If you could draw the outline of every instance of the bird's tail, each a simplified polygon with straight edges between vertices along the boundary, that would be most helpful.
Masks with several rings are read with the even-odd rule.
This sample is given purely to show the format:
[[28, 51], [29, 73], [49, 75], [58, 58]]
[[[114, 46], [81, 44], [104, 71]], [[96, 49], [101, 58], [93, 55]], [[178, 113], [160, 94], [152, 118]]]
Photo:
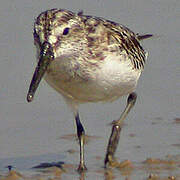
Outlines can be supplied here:
[[138, 40], [142, 40], [152, 37], [154, 35], [150, 34], [140, 35], [137, 34], [137, 36]]

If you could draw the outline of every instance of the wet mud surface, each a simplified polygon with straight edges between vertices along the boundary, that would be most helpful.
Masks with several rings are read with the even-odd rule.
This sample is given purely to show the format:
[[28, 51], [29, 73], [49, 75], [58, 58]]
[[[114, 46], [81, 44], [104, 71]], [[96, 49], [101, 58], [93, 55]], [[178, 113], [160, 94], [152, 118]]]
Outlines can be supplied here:
[[[12, 168], [11, 170], [7, 170], [7, 172], [1, 173], [0, 171], [0, 180], [30, 180], [28, 179], [37, 180], [43, 180], [76, 179], [83, 180], [87, 179], [92, 179], [93, 175], [96, 179], [113, 180], [118, 179], [131, 180], [135, 179], [144, 180], [180, 180], [180, 155], [173, 156], [169, 155], [162, 159], [149, 158], [142, 162], [132, 162], [129, 160], [125, 160], [119, 163], [118, 162], [114, 163], [113, 167], [108, 167], [110, 168], [105, 169], [101, 167], [89, 167], [88, 171], [84, 173], [80, 174], [76, 171], [77, 165], [72, 164], [58, 163], [57, 164], [53, 163], [44, 163], [28, 171], [21, 171], [15, 169], [17, 168]], [[102, 158], [100, 157], [95, 159], [97, 160]]]
[[[180, 153], [175, 153], [175, 152], [179, 152], [180, 148], [179, 137], [176, 137], [174, 141], [170, 141], [164, 146], [160, 145], [158, 151], [164, 151], [163, 147], [166, 147], [168, 149], [175, 148], [174, 153], [162, 157], [161, 152], [159, 157], [148, 157], [150, 147], [146, 149], [143, 144], [139, 145], [135, 143], [130, 151], [134, 158], [132, 159], [136, 159], [137, 153], [138, 151], [142, 151], [143, 160], [133, 160], [127, 158], [126, 160], [122, 160], [121, 153], [120, 154], [120, 158], [118, 152], [116, 155], [116, 160], [112, 162], [110, 167], [106, 168], [103, 167], [104, 155], [105, 149], [102, 148], [104, 141], [107, 137], [85, 135], [85, 140], [86, 161], [88, 170], [81, 174], [77, 172], [79, 158], [78, 141], [76, 134], [66, 134], [56, 138], [61, 141], [60, 144], [69, 147], [65, 148], [64, 152], [59, 155], [44, 155], [31, 158], [22, 157], [18, 159], [8, 159], [4, 161], [0, 160], [0, 180], [75, 180], [73, 179], [82, 180], [91, 180], [95, 179], [100, 180], [116, 180], [120, 179], [127, 180], [180, 180]], [[170, 127], [174, 127], [178, 130], [180, 123], [180, 119], [176, 117], [168, 121], [166, 128]], [[164, 121], [163, 118], [157, 117], [152, 120], [150, 124], [150, 128], [158, 126]], [[135, 140], [137, 138], [138, 132], [134, 133], [128, 131], [127, 135], [122, 138]], [[91, 152], [89, 150], [92, 146], [95, 150], [99, 144], [102, 149], [100, 153], [95, 151]], [[123, 128], [128, 128], [128, 124], [124, 124]], [[144, 132], [144, 136], [147, 136], [146, 132]], [[161, 141], [162, 137], [157, 137]], [[153, 146], [153, 142], [148, 144]], [[119, 147], [121, 144], [121, 138], [120, 140]], [[146, 158], [144, 154], [147, 154]], [[45, 156], [47, 159], [45, 162]], [[30, 165], [28, 161], [31, 161]], [[76, 147], [73, 146], [76, 144]], [[73, 159], [76, 158], [76, 161]], [[36, 162], [40, 162], [39, 164]]]
[[[118, 159], [112, 163], [111, 162], [111, 167], [105, 168], [100, 165], [103, 161], [103, 156], [99, 155], [95, 156], [91, 159], [86, 160], [88, 161], [93, 161], [93, 165], [88, 166], [88, 170], [81, 174], [77, 172], [78, 164], [71, 163], [67, 163], [63, 161], [43, 162], [34, 166], [30, 168], [18, 170], [16, 167], [16, 160], [13, 165], [9, 164], [2, 169], [1, 167], [0, 176], [0, 180], [71, 180], [69, 179], [88, 180], [96, 179], [101, 180], [115, 180], [119, 179], [130, 180], [180, 180], [180, 154], [175, 155], [168, 155], [162, 158], [147, 158], [143, 161], [135, 162], [128, 160], [119, 161]], [[86, 136], [85, 139], [86, 145], [91, 144], [95, 141], [101, 139], [101, 137], [95, 136]], [[68, 142], [74, 141], [78, 141], [75, 134], [68, 134], [59, 138], [64, 139]], [[79, 157], [79, 151], [75, 149], [71, 148], [66, 151], [66, 156], [74, 156]], [[179, 148], [179, 144], [172, 144], [177, 148]], [[177, 118], [175, 118], [173, 123], [177, 123]], [[132, 139], [135, 135], [129, 134]]]

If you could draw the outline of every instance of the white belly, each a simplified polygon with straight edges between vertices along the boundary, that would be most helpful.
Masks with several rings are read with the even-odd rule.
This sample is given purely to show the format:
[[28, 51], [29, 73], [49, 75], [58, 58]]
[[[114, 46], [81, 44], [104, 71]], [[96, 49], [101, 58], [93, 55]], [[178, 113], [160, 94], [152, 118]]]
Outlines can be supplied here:
[[[95, 69], [91, 69], [83, 67], [85, 69], [76, 70], [75, 66], [76, 67], [81, 68], [77, 63], [76, 66], [74, 61], [73, 66], [70, 64], [63, 63], [63, 60], [56, 60], [52, 63], [50, 71], [45, 75], [45, 80], [55, 89], [64, 96], [78, 103], [92, 102], [105, 101], [113, 101], [121, 96], [126, 95], [132, 92], [136, 87], [137, 82], [141, 73], [139, 70], [133, 69], [130, 61], [120, 61], [118, 57], [114, 57], [111, 60], [110, 57], [107, 57], [100, 66]], [[88, 71], [88, 76], [86, 76], [86, 71]], [[76, 74], [76, 71], [81, 72]]]

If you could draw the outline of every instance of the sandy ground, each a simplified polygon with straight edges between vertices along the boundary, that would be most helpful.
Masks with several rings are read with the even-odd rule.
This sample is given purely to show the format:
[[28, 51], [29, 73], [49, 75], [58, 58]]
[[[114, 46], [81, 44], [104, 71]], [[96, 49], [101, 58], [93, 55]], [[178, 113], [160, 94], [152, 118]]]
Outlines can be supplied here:
[[[82, 180], [89, 179], [88, 176], [94, 175], [103, 177], [102, 179], [106, 180], [110, 180], [121, 179], [129, 180], [138, 179], [135, 177], [139, 176], [139, 179], [154, 180], [180, 180], [180, 155], [174, 156], [169, 155], [163, 159], [159, 159], [149, 158], [144, 161], [140, 163], [135, 163], [128, 160], [118, 163], [114, 164], [115, 167], [113, 167], [106, 169], [95, 167], [93, 167], [93, 170], [89, 169], [86, 173], [78, 174], [75, 170], [77, 165], [69, 164], [63, 164], [62, 167], [58, 167], [54, 166], [50, 167], [37, 168], [30, 171], [22, 172], [12, 169], [5, 173], [0, 173], [0, 180], [31, 180], [29, 179], [36, 180], [52, 180], [69, 179], [73, 174], [74, 178], [71, 179], [77, 179]], [[97, 161], [101, 157], [96, 157]], [[120, 172], [118, 176], [116, 171]], [[71, 153], [75, 153], [72, 150]]]
[[[111, 164], [111, 167], [105, 168], [99, 166], [98, 164], [88, 167], [88, 171], [80, 174], [76, 171], [77, 167], [77, 164], [69, 164], [62, 161], [58, 162], [47, 162], [36, 165], [33, 167], [26, 170], [18, 170], [14, 166], [9, 165], [4, 168], [4, 171], [0, 172], [0, 180], [59, 180], [74, 179], [85, 180], [89, 180], [95, 178], [95, 179], [112, 180], [122, 179], [127, 180], [171, 180], [180, 180], [180, 154], [176, 155], [168, 155], [163, 158], [147, 158], [146, 160], [139, 162], [133, 162], [129, 160], [125, 160], [120, 162], [116, 161]], [[77, 141], [75, 134], [68, 134], [70, 135], [65, 135], [60, 138], [70, 141]], [[86, 136], [85, 141], [87, 146], [91, 141], [95, 141], [101, 137], [95, 136]], [[78, 151], [74, 149], [68, 149], [66, 153], [70, 156], [78, 156]], [[89, 161], [97, 161], [95, 162], [103, 161], [103, 156], [93, 156], [95, 157]], [[174, 122], [179, 125], [180, 121], [177, 117]], [[174, 144], [172, 145], [179, 148], [180, 144]], [[134, 134], [131, 134], [131, 138], [135, 136]]]

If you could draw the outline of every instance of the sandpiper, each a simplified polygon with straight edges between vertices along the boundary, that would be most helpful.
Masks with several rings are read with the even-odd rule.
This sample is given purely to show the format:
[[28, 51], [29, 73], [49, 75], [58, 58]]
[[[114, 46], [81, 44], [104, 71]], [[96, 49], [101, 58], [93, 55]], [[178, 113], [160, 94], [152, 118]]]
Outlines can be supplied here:
[[28, 102], [32, 101], [36, 90], [43, 76], [47, 83], [51, 86], [64, 97], [65, 100], [72, 110], [76, 121], [77, 129], [77, 134], [80, 146], [80, 161], [78, 171], [81, 172], [87, 169], [86, 168], [84, 158], [84, 143], [85, 131], [79, 117], [78, 108], [81, 103], [110, 102], [115, 100], [124, 95], [129, 95], [128, 98], [126, 108], [118, 120], [113, 122], [112, 131], [110, 136], [104, 163], [105, 163], [105, 167], [114, 161], [114, 155], [118, 144], [122, 123], [131, 109], [134, 105], [136, 100], [136, 94], [134, 91], [142, 71], [143, 71], [147, 55], [146, 51], [141, 46], [139, 41], [147, 38], [153, 35], [148, 34], [144, 35], [136, 34], [126, 27], [117, 23], [98, 17], [84, 15], [82, 12], [76, 13], [62, 9], [52, 9], [41, 13], [34, 22], [34, 43], [37, 49], [37, 55], [38, 63], [32, 79], [27, 97]]

